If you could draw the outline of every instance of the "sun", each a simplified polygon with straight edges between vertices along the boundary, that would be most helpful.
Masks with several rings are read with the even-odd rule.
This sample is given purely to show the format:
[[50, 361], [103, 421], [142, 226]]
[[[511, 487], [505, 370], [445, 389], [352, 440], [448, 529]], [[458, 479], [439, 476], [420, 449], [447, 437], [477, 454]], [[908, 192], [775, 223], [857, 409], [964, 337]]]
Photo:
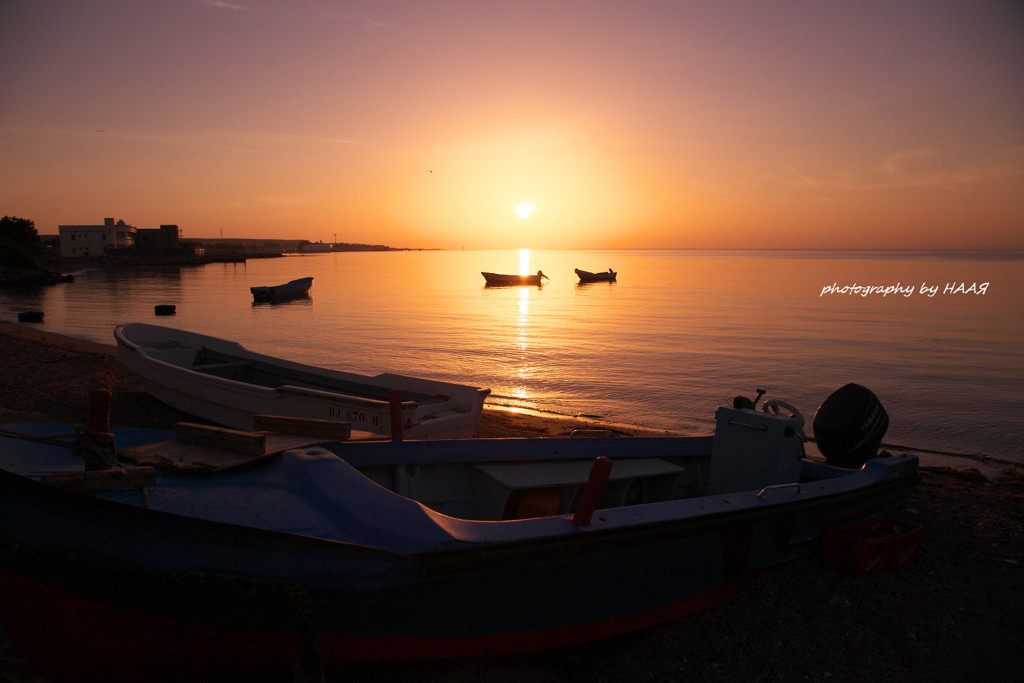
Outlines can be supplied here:
[[528, 203], [519, 203], [514, 206], [515, 211], [521, 219], [525, 219], [529, 217], [536, 209], [535, 205]]

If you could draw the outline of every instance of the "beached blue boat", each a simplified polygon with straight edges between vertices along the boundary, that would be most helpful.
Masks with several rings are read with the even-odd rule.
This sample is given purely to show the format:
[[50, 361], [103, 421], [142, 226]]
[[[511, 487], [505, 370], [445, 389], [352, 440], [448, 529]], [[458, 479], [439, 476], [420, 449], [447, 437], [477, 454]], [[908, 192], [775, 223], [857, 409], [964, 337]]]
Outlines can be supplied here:
[[666, 438], [502, 439], [405, 442], [335, 442], [255, 455], [218, 472], [190, 473], [205, 455], [221, 455], [224, 447], [192, 446], [187, 468], [167, 454], [183, 446], [167, 432], [113, 430], [116, 454], [126, 469], [84, 471], [82, 458], [53, 439], [71, 428], [49, 425], [4, 425], [0, 446], [0, 579], [2, 627], [23, 656], [52, 680], [171, 680], [223, 672], [287, 670], [298, 664], [332, 668], [357, 660], [456, 657], [514, 653], [579, 643], [645, 628], [727, 601], [757, 570], [817, 551], [828, 528], [869, 521], [897, 510], [917, 479], [917, 457], [908, 454], [876, 457], [875, 433], [863, 442], [863, 412], [842, 421], [837, 456], [864, 455], [864, 466], [847, 468], [805, 458], [801, 417], [758, 410], [750, 401], [718, 409], [715, 436]]

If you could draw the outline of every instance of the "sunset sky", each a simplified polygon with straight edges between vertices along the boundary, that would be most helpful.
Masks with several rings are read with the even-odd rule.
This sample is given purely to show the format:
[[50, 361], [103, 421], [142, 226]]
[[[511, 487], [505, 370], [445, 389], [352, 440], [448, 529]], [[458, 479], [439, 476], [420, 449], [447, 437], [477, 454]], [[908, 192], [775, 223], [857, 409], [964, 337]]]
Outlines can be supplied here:
[[362, 0], [0, 0], [0, 214], [33, 219], [40, 234], [56, 234], [58, 224], [100, 224], [109, 215], [145, 229], [176, 222], [186, 237], [291, 238], [429, 248], [1024, 248], [1024, 3], [1019, 0], [617, 0]]

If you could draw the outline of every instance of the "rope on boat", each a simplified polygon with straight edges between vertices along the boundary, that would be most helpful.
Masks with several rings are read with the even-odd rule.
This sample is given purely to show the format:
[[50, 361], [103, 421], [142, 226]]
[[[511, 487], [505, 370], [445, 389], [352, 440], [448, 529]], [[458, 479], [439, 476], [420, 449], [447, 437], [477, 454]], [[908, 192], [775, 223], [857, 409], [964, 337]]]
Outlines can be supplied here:
[[107, 432], [101, 432], [84, 425], [75, 425], [76, 437], [71, 446], [72, 454], [83, 459], [86, 464], [87, 469], [118, 469], [116, 444], [113, 433]]

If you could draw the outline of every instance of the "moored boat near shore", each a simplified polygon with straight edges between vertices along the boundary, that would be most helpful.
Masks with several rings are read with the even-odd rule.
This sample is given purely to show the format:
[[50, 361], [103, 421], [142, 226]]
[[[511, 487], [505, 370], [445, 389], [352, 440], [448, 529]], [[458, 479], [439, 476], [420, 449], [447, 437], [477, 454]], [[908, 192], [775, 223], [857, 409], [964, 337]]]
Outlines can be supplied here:
[[250, 287], [251, 294], [253, 295], [254, 301], [276, 301], [308, 295], [314, 279], [313, 277], [304, 277], [281, 284], [272, 286], [258, 286]]
[[[834, 452], [865, 456], [864, 466], [845, 468], [803, 457], [802, 417], [779, 402], [783, 415], [756, 409], [756, 401], [719, 407], [714, 437], [514, 439], [404, 442], [342, 442], [292, 449], [208, 477], [139, 467], [85, 472], [80, 457], [57, 438], [72, 428], [52, 425], [5, 425], [0, 445], [0, 588], [7, 597], [1, 625], [26, 659], [52, 680], [137, 680], [143, 671], [149, 680], [319, 666], [334, 668], [358, 660], [440, 658], [514, 653], [579, 643], [644, 628], [713, 606], [735, 594], [758, 570], [816, 552], [829, 530], [886, 518], [898, 509], [917, 478], [917, 456], [877, 454], [877, 430], [864, 435], [838, 427]], [[118, 455], [127, 461], [171, 433], [114, 429]], [[865, 415], [857, 411], [822, 423], [863, 425]]]
[[542, 271], [538, 270], [536, 274], [530, 275], [502, 274], [486, 272], [481, 273], [485, 280], [487, 285], [492, 286], [500, 286], [541, 285], [543, 279], [549, 279]]
[[255, 415], [273, 415], [350, 422], [353, 429], [411, 439], [472, 437], [489, 389], [388, 373], [370, 376], [307, 365], [256, 353], [235, 342], [193, 332], [141, 323], [119, 324], [114, 331], [119, 357], [125, 367], [140, 377], [149, 394], [184, 412], [236, 429], [251, 430]]
[[618, 274], [610, 269], [605, 272], [592, 272], [583, 270], [576, 268], [575, 272], [581, 283], [594, 282], [604, 282], [615, 281]]

